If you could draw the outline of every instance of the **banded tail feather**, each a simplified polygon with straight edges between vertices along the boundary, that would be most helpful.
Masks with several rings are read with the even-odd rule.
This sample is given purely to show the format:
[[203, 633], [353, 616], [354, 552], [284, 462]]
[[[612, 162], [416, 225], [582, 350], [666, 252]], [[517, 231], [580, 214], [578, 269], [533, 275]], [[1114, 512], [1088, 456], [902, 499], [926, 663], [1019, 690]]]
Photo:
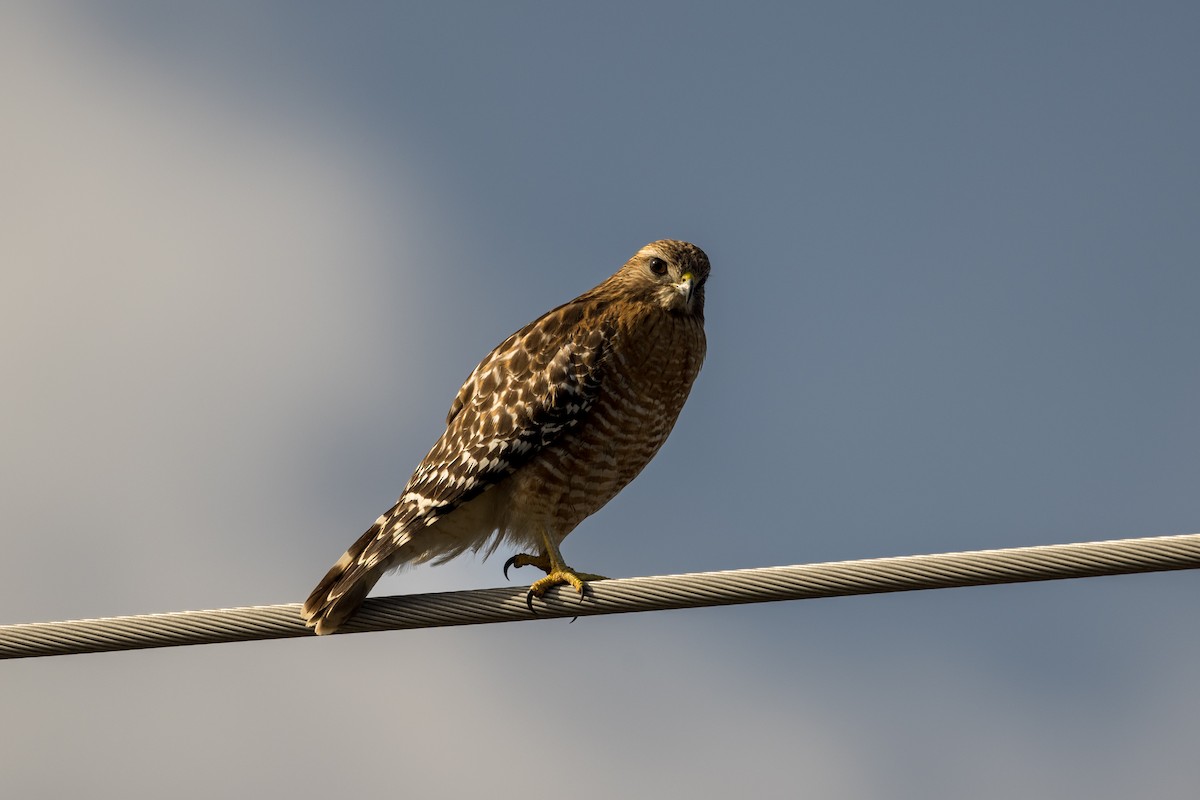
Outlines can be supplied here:
[[303, 605], [302, 615], [307, 625], [314, 627], [317, 635], [331, 634], [358, 609], [370, 591], [390, 565], [368, 560], [364, 561], [362, 557], [380, 537], [386, 518], [382, 518], [373, 525], [343, 554], [317, 585]]

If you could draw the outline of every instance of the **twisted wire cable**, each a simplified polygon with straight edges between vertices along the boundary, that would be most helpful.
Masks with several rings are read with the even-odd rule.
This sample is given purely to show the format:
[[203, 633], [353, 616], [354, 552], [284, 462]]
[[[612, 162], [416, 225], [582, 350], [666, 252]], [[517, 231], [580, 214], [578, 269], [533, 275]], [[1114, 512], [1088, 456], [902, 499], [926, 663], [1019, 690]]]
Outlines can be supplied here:
[[[1200, 534], [1181, 535], [899, 557], [597, 581], [590, 584], [591, 594], [582, 600], [570, 587], [559, 587], [535, 602], [533, 615], [526, 606], [526, 587], [509, 587], [369, 599], [337, 634], [519, 621], [892, 592], [1078, 578], [1200, 568]], [[298, 637], [315, 635], [300, 620], [300, 603], [0, 626], [0, 659], [17, 658]]]

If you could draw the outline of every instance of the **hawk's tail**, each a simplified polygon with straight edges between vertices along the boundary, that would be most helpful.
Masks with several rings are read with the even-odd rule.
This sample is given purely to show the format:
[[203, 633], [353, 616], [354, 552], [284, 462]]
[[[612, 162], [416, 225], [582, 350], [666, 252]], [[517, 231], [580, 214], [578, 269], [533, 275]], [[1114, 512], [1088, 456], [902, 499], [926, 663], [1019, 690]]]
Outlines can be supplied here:
[[364, 563], [360, 556], [378, 539], [382, 526], [378, 521], [360, 537], [341, 557], [321, 580], [305, 602], [301, 613], [308, 626], [315, 628], [316, 635], [331, 634], [354, 613], [389, 566], [374, 560]]

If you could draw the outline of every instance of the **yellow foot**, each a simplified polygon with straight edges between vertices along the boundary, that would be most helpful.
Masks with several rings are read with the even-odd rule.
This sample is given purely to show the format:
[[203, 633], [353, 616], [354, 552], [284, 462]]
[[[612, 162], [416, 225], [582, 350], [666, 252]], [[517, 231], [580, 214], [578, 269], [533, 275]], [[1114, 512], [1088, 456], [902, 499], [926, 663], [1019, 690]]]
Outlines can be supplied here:
[[570, 585], [579, 593], [581, 601], [590, 591], [587, 582], [605, 580], [604, 576], [594, 574], [577, 572], [568, 567], [550, 571], [545, 577], [536, 581], [531, 585], [526, 597], [527, 605], [532, 613], [536, 613], [533, 606], [533, 597], [543, 597], [550, 588], [561, 585]]
[[510, 567], [520, 568], [526, 566], [536, 566], [544, 572], [548, 574], [553, 572], [549, 556], [545, 554], [537, 556], [522, 553], [513, 556], [508, 559], [503, 566], [503, 573], [505, 578], [508, 579], [508, 571]]

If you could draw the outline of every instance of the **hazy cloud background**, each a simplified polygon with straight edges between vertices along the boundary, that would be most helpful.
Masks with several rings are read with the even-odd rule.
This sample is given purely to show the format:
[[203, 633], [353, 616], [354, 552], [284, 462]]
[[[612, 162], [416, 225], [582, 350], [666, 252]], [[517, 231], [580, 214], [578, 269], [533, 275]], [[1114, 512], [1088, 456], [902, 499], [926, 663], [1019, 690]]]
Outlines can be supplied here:
[[[641, 479], [566, 542], [580, 568], [618, 576], [1200, 531], [1200, 378], [1196, 355], [1200, 290], [1199, 11], [1171, 2], [1102, 10], [1091, 4], [744, 5], [354, 4], [25, 4], [0, 11], [0, 229], [1, 486], [0, 623], [296, 601], [394, 496], [434, 437], [459, 382], [494, 342], [539, 313], [600, 281], [644, 242], [666, 236], [695, 240], [711, 254], [708, 363], [673, 438]], [[1180, 796], [1200, 782], [1196, 575], [1187, 573], [581, 620], [5, 662], [0, 776], [12, 797], [319, 796], [398, 792], [410, 796], [726, 796], [767, 790], [839, 798]], [[386, 578], [381, 594], [498, 585], [500, 562], [464, 562]]]

